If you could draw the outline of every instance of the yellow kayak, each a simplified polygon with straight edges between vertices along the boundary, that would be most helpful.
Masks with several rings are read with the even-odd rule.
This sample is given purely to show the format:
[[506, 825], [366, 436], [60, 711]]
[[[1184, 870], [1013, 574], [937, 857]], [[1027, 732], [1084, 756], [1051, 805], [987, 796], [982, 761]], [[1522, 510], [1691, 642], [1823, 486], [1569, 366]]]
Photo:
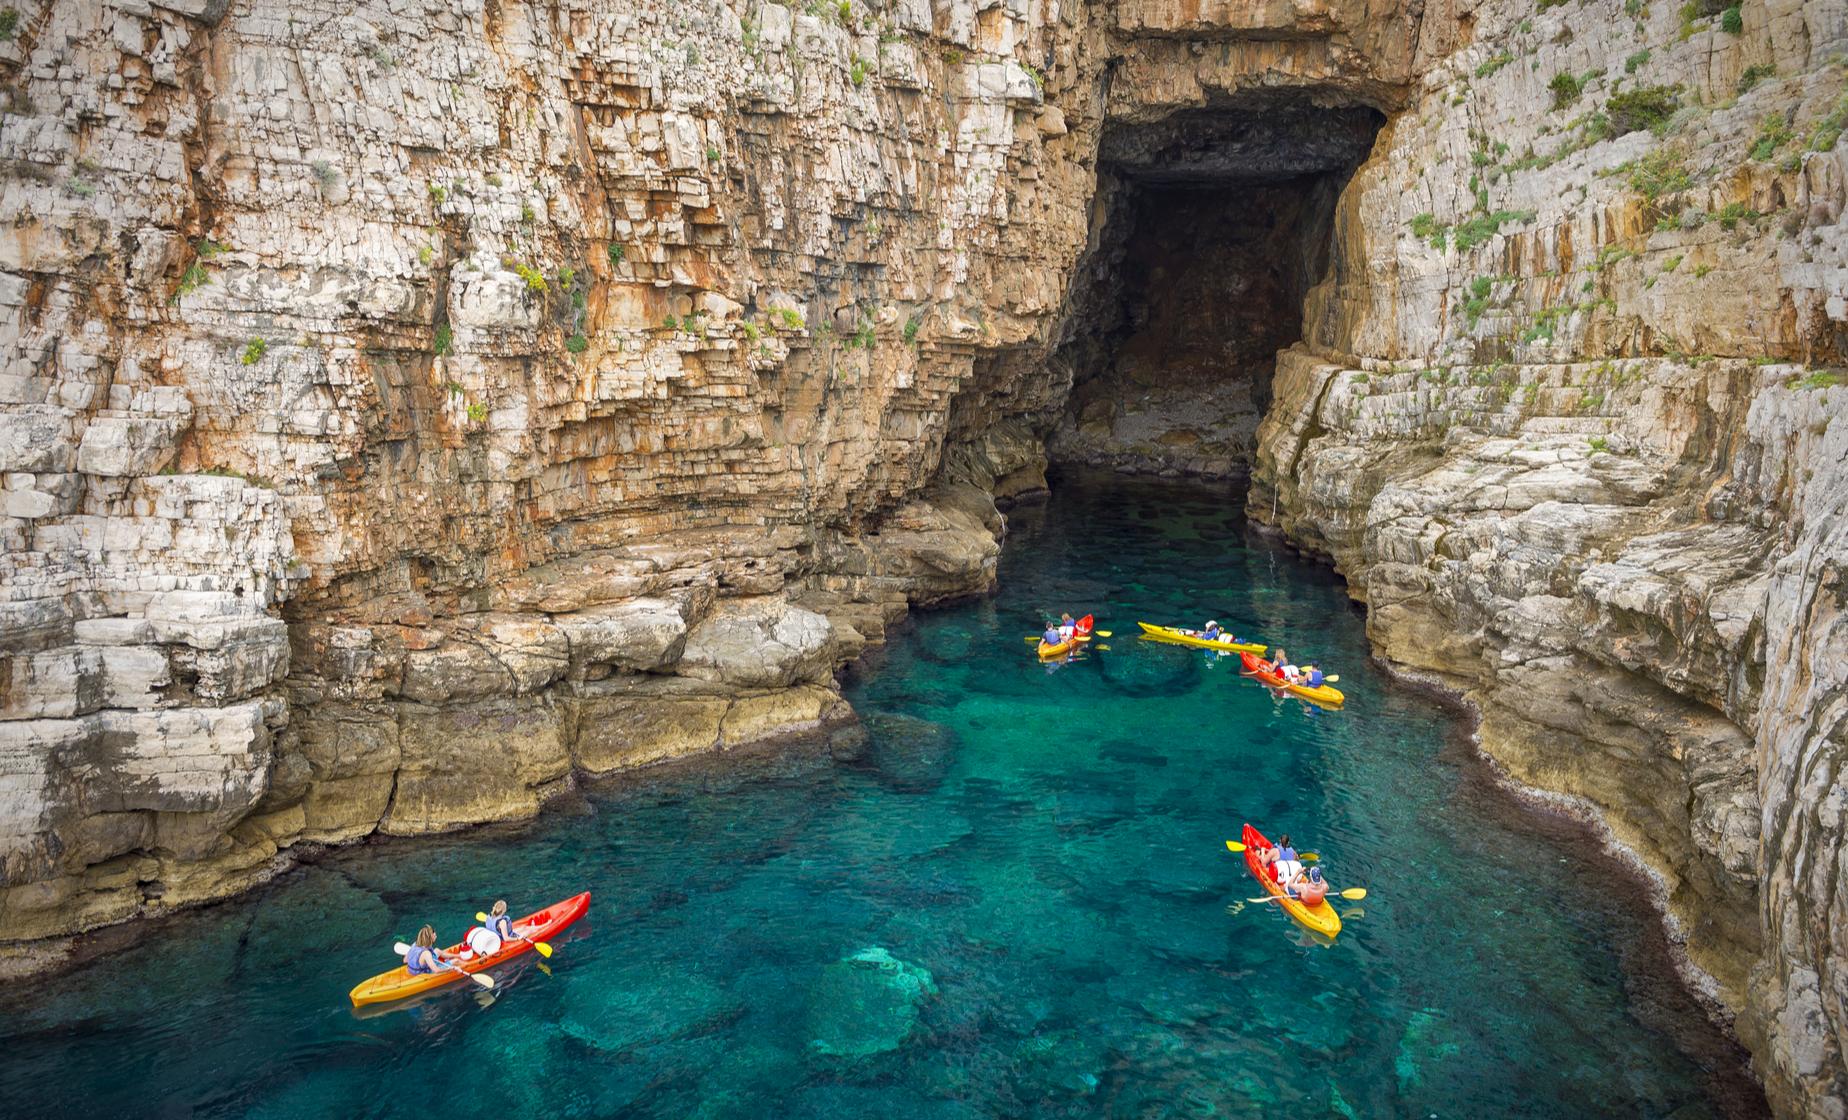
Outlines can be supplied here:
[[1245, 669], [1266, 684], [1323, 705], [1338, 706], [1344, 704], [1344, 693], [1328, 685], [1313, 687], [1303, 684], [1292, 683], [1276, 673], [1272, 664], [1249, 654], [1242, 654], [1241, 660]]
[[1208, 640], [1186, 631], [1174, 628], [1158, 626], [1143, 622], [1137, 622], [1147, 638], [1233, 653], [1263, 653], [1267, 648], [1266, 644], [1259, 642], [1235, 642]]
[[1333, 907], [1324, 899], [1312, 906], [1306, 905], [1293, 897], [1275, 881], [1270, 870], [1259, 864], [1259, 852], [1271, 847], [1270, 841], [1247, 823], [1243, 828], [1244, 858], [1249, 871], [1294, 919], [1315, 933], [1331, 939], [1338, 935], [1341, 929], [1341, 922]]
[[1075, 622], [1075, 631], [1073, 637], [1067, 641], [1055, 644], [1040, 640], [1037, 648], [1039, 657], [1044, 661], [1060, 657], [1078, 648], [1081, 644], [1090, 640], [1093, 627], [1093, 615], [1088, 614]]

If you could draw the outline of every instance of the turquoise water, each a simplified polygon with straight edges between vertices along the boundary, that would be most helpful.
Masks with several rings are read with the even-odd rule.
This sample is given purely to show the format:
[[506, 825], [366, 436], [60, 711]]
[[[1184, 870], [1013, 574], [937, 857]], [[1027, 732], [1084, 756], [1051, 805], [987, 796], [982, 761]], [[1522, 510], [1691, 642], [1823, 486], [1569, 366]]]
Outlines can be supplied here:
[[[592, 791], [532, 824], [331, 852], [249, 898], [161, 922], [147, 942], [57, 980], [10, 985], [0, 1027], [0, 1111], [13, 1118], [103, 1114], [171, 1117], [768, 1116], [885, 1117], [1719, 1117], [1763, 1114], [1735, 1050], [1716, 1035], [1671, 978], [1654, 923], [1631, 901], [1636, 890], [1575, 828], [1528, 814], [1491, 789], [1460, 743], [1454, 718], [1368, 665], [1361, 622], [1333, 575], [1247, 536], [1230, 493], [1116, 479], [1073, 480], [1048, 506], [1015, 511], [998, 598], [916, 618], [850, 686], [873, 734], [859, 758], [838, 762], [822, 748], [734, 754]], [[498, 999], [448, 989], [411, 1008], [360, 1019], [347, 1007], [347, 989], [393, 961], [388, 944], [430, 919], [449, 940], [480, 905], [504, 893], [520, 913], [588, 887], [592, 913], [548, 964], [503, 966]], [[1334, 883], [1368, 889], [1333, 946], [1317, 944], [1275, 908], [1242, 901], [1260, 892], [1223, 845], [1247, 819], [1321, 853]], [[1135, 619], [1200, 622], [1206, 615], [1320, 658], [1350, 697], [1340, 713], [1274, 698], [1223, 657], [1135, 640]], [[1115, 637], [1072, 664], [1040, 666], [1023, 640], [1046, 610], [1095, 611]]]

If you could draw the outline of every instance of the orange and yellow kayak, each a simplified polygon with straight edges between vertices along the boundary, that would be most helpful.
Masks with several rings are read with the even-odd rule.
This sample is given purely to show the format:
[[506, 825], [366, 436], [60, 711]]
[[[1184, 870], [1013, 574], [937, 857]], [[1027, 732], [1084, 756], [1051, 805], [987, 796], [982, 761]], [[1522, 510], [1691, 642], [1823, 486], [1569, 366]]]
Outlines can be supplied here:
[[1328, 684], [1317, 687], [1291, 683], [1276, 672], [1274, 664], [1244, 652], [1241, 656], [1243, 667], [1266, 684], [1322, 704], [1338, 706], [1344, 703], [1344, 694]]
[[1055, 644], [1050, 644], [1041, 639], [1038, 646], [1038, 656], [1044, 660], [1053, 659], [1064, 655], [1090, 640], [1094, 620], [1092, 615], [1088, 614], [1075, 622], [1074, 636], [1068, 641]]
[[1241, 838], [1245, 846], [1244, 859], [1249, 871], [1264, 887], [1270, 895], [1279, 897], [1278, 905], [1284, 908], [1297, 921], [1312, 931], [1332, 939], [1340, 932], [1341, 922], [1333, 907], [1324, 899], [1311, 906], [1289, 896], [1273, 877], [1269, 869], [1259, 863], [1259, 852], [1271, 849], [1271, 843], [1251, 825], [1244, 824]]
[[[561, 901], [514, 922], [514, 932], [527, 940], [507, 940], [500, 951], [487, 957], [474, 957], [454, 962], [465, 973], [475, 973], [509, 960], [531, 950], [533, 941], [549, 939], [582, 917], [588, 910], [590, 894], [585, 892]], [[355, 1007], [403, 999], [460, 979], [459, 972], [445, 968], [426, 974], [413, 974], [402, 966], [370, 978], [352, 989], [350, 997]], [[446, 950], [448, 954], [460, 954], [466, 946], [459, 943]]]

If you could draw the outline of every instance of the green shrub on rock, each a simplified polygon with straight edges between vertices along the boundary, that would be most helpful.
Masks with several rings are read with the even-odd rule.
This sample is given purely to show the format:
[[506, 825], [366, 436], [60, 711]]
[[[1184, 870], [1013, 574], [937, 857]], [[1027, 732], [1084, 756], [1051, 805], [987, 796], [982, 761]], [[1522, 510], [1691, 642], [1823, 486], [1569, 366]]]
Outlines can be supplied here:
[[1680, 107], [1679, 87], [1658, 85], [1638, 88], [1613, 94], [1607, 103], [1605, 112], [1609, 120], [1612, 134], [1621, 136], [1636, 131], [1657, 129], [1666, 124]]

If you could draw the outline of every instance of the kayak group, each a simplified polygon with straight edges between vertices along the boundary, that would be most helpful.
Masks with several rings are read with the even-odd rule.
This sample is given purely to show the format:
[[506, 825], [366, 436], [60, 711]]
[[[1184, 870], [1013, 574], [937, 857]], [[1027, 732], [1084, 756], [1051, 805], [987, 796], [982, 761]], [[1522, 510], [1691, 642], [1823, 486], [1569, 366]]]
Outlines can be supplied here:
[[[1268, 897], [1251, 901], [1279, 903], [1294, 919], [1323, 937], [1332, 938], [1340, 931], [1341, 920], [1327, 900], [1331, 889], [1313, 853], [1299, 854], [1286, 833], [1274, 845], [1247, 823], [1241, 841], [1227, 841], [1228, 849], [1244, 853], [1249, 872], [1265, 887]], [[1260, 656], [1269, 647], [1262, 641], [1244, 641], [1213, 618], [1197, 629], [1138, 622], [1145, 637], [1157, 641], [1201, 647], [1223, 653], [1237, 653], [1246, 672], [1271, 687], [1329, 706], [1340, 706], [1346, 697], [1331, 684], [1338, 678], [1325, 674], [1315, 660], [1297, 665], [1283, 648], [1276, 648], [1268, 660]], [[1041, 659], [1059, 657], [1071, 651], [1092, 632], [1093, 615], [1077, 620], [1065, 613], [1058, 622], [1048, 621], [1038, 646]], [[1363, 888], [1352, 888], [1339, 892], [1341, 897], [1356, 899], [1366, 897]]]

